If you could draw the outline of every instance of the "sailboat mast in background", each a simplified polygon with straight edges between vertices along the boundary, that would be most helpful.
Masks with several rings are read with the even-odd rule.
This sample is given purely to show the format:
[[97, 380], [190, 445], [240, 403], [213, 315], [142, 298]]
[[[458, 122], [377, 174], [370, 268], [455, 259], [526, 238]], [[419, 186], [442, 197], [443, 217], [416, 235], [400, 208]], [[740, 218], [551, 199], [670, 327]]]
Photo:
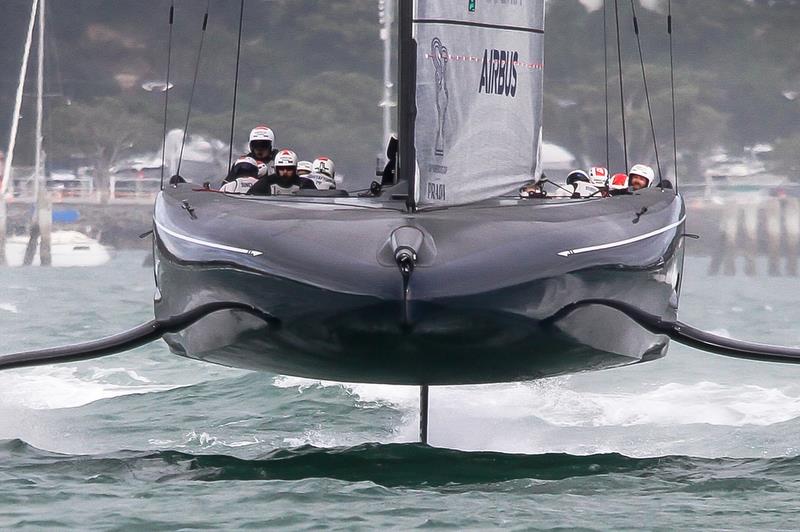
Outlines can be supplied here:
[[9, 140], [3, 172], [3, 178], [0, 184], [0, 265], [6, 264], [5, 250], [7, 209], [6, 204], [6, 194], [12, 182], [12, 167], [22, 101], [24, 85], [27, 73], [27, 69], [39, 0], [33, 0], [26, 39], [24, 49], [16, 95]]
[[[45, 181], [45, 174], [43, 164], [43, 151], [42, 147], [43, 139], [42, 127], [43, 117], [44, 67], [45, 4], [47, 0], [39, 0], [39, 25], [38, 40], [37, 85], [35, 147], [35, 199], [36, 205], [30, 238], [29, 249], [36, 249], [36, 233], [34, 228], [38, 225], [40, 262], [43, 267], [52, 265], [51, 252], [52, 207], [46, 192]], [[31, 263], [26, 260], [25, 264], [31, 264], [33, 258], [31, 255]]]
[[8, 152], [4, 167], [2, 187], [0, 185], [0, 264], [5, 264], [6, 230], [7, 209], [6, 202], [6, 192], [12, 181], [12, 167], [26, 75], [37, 11], [39, 30], [38, 36], [36, 117], [35, 132], [35, 165], [33, 182], [35, 197], [35, 210], [31, 225], [30, 236], [23, 262], [26, 266], [32, 264], [38, 246], [41, 266], [51, 266], [51, 244], [52, 210], [46, 191], [42, 143], [43, 139], [42, 129], [43, 115], [44, 67], [45, 0], [33, 0], [30, 19], [23, 57], [16, 97], [9, 142]]

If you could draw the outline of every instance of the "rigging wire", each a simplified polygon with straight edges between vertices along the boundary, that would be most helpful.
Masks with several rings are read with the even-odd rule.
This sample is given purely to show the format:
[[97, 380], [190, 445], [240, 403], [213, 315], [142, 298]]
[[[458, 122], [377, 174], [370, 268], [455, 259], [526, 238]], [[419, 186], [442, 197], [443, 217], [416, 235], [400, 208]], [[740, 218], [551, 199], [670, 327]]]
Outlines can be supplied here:
[[168, 52], [166, 75], [163, 121], [162, 146], [161, 171], [160, 176], [160, 187], [163, 191], [164, 185], [164, 172], [166, 160], [166, 147], [167, 121], [169, 94], [170, 86], [171, 58], [173, 35], [174, 9], [174, 0], [172, 0], [170, 7], [169, 14]]
[[676, 102], [675, 93], [674, 70], [673, 45], [673, 35], [672, 12], [671, 8], [672, 0], [668, 0], [668, 21], [667, 28], [669, 36], [670, 64], [671, 97], [672, 101], [672, 118], [673, 140], [674, 172], [674, 176], [675, 182], [674, 184], [676, 195], [678, 191], [678, 160], [677, 143], [676, 120]]
[[209, 13], [211, 0], [207, 0], [207, 5], [203, 20], [201, 38], [199, 44], [195, 65], [194, 74], [188, 105], [187, 113], [177, 168], [176, 175], [180, 175], [180, 171], [191, 113], [193, 100], [195, 92], [199, 69], [206, 32]]
[[231, 118], [230, 137], [228, 168], [231, 167], [234, 142], [234, 135], [237, 100], [240, 60], [240, 56], [242, 36], [243, 18], [245, 0], [241, 0], [240, 7], [240, 11], [238, 31], [238, 36], [236, 56], [235, 73], [233, 93], [233, 98]]
[[619, 7], [618, 0], [614, 0], [616, 30], [617, 52], [618, 57], [619, 79], [621, 110], [622, 127], [623, 135], [623, 145], [625, 165], [625, 173], [627, 174], [629, 170], [629, 164], [627, 144], [626, 116], [625, 109], [623, 70], [621, 51], [621, 42], [619, 16]]
[[608, 55], [607, 32], [607, 4], [606, 0], [603, 0], [603, 26], [604, 48], [604, 79], [605, 101], [605, 131], [606, 153], [606, 168], [610, 168], [610, 130], [609, 107], [608, 73]]
[[635, 0], [631, 0], [631, 7], [633, 18], [634, 27], [642, 73], [644, 90], [648, 112], [655, 156], [659, 179], [659, 183], [663, 180], [657, 140], [648, 85], [641, 41], [638, 20], [635, 7]]

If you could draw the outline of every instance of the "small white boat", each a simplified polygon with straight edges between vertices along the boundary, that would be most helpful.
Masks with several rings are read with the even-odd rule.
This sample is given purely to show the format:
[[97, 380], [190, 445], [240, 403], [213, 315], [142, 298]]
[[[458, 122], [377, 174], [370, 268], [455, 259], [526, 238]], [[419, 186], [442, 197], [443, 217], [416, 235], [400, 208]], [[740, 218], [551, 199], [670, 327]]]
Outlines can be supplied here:
[[[52, 267], [84, 267], [99, 266], [108, 262], [111, 256], [108, 248], [92, 238], [81, 232], [72, 230], [61, 230], [51, 232], [51, 247]], [[8, 236], [6, 244], [6, 258], [9, 266], [22, 266], [29, 238], [28, 235]], [[41, 265], [38, 248], [33, 260], [33, 265]]]

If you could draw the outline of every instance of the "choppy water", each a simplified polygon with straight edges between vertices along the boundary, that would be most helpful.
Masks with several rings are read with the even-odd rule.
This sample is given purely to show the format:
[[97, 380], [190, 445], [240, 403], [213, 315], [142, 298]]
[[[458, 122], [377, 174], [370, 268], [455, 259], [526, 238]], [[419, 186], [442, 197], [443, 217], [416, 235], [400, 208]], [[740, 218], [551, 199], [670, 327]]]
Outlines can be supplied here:
[[[327, 383], [227, 369], [193, 362], [170, 355], [161, 342], [122, 355], [94, 361], [0, 373], [0, 528], [169, 529], [265, 527], [371, 529], [388, 527], [654, 529], [697, 528], [798, 529], [796, 494], [800, 488], [800, 367], [754, 363], [708, 355], [673, 344], [667, 359], [631, 368], [530, 383], [432, 389], [430, 438], [436, 449], [416, 445], [416, 388]], [[0, 269], [0, 352], [78, 341], [118, 331], [151, 318], [152, 273], [141, 266], [142, 254], [121, 252], [109, 266], [93, 269]], [[790, 278], [706, 277], [704, 260], [689, 258], [680, 318], [705, 328], [755, 340], [800, 345], [800, 281]]]

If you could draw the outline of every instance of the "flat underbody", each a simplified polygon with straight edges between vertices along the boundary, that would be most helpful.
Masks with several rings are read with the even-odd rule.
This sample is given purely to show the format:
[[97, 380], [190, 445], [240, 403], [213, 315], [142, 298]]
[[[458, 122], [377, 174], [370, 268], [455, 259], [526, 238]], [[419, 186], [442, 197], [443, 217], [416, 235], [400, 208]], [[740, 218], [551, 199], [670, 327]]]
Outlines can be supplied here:
[[[200, 191], [187, 184], [168, 188], [159, 198], [155, 210], [157, 300], [156, 317], [164, 318], [212, 301], [245, 302], [262, 315], [238, 311], [219, 311], [176, 334], [164, 337], [174, 353], [224, 365], [320, 379], [399, 384], [471, 384], [532, 379], [639, 363], [665, 355], [668, 343], [666, 337], [651, 334], [619, 312], [600, 305], [587, 305], [567, 314], [558, 312], [572, 303], [595, 298], [623, 300], [664, 318], [675, 319], [683, 257], [682, 240], [683, 202], [671, 191], [650, 190], [643, 194], [603, 199], [562, 201], [502, 199], [470, 206], [409, 214], [399, 202], [354, 198], [247, 198]], [[407, 286], [387, 249], [396, 229], [409, 226], [423, 234], [417, 265]]]

